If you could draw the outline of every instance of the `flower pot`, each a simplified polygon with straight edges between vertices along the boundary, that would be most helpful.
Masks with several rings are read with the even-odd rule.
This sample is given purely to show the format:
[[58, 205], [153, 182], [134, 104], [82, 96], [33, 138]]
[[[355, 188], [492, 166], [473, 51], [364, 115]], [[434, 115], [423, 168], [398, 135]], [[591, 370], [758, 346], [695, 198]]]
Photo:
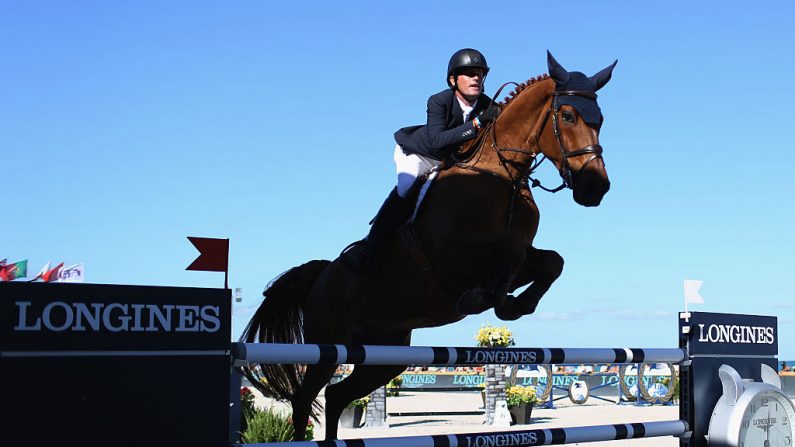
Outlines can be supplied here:
[[509, 408], [509, 412], [511, 413], [512, 424], [517, 425], [525, 425], [531, 423], [531, 414], [533, 407], [533, 405], [524, 404]]
[[344, 428], [357, 428], [361, 427], [364, 413], [364, 407], [346, 407], [343, 411], [340, 417], [340, 426]]

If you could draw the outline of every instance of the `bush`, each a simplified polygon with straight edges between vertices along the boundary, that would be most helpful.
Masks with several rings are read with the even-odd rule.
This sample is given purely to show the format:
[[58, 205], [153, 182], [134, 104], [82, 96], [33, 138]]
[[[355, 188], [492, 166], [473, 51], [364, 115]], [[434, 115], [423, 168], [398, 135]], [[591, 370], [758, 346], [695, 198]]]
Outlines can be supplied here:
[[[294, 430], [291, 416], [286, 416], [271, 409], [266, 410], [255, 410], [250, 416], [246, 417], [246, 429], [241, 434], [241, 443], [284, 442], [293, 441], [294, 437]], [[314, 426], [311, 419], [307, 425], [306, 440], [313, 440], [313, 434]]]

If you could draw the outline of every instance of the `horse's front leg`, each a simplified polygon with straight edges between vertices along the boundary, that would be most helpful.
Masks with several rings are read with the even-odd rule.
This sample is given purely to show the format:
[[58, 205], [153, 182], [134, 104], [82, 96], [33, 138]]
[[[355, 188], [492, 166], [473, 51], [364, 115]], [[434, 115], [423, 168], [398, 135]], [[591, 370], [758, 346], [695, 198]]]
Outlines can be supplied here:
[[481, 278], [473, 286], [462, 293], [457, 302], [457, 312], [467, 315], [478, 314], [490, 308], [502, 306], [507, 297], [512, 285], [515, 281], [516, 265], [522, 265], [525, 254], [521, 245], [517, 245], [510, 240], [502, 239], [491, 241], [480, 249], [476, 256], [468, 257], [473, 261], [472, 265], [475, 269], [474, 276]]
[[550, 250], [543, 250], [528, 246], [526, 250], [526, 257], [511, 286], [511, 291], [532, 282], [526, 290], [514, 298], [509, 298], [501, 306], [495, 307], [495, 313], [498, 318], [505, 321], [513, 321], [524, 315], [533, 313], [543, 295], [547, 292], [554, 281], [560, 276], [565, 261], [557, 252]]

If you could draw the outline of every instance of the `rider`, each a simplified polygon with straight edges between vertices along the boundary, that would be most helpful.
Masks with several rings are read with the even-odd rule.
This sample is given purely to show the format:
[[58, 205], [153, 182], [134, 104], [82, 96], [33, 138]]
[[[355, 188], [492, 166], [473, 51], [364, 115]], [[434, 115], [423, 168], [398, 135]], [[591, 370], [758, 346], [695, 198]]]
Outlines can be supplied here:
[[501, 109], [491, 103], [491, 99], [483, 93], [484, 80], [490, 69], [484, 56], [478, 50], [467, 48], [455, 52], [449, 60], [447, 72], [448, 88], [430, 97], [427, 104], [427, 124], [405, 127], [395, 133], [396, 146], [394, 156], [398, 177], [397, 185], [391, 192], [377, 214], [365, 242], [363, 250], [350, 250], [342, 257], [345, 263], [354, 274], [361, 275], [370, 265], [383, 244], [409, 217], [414, 205], [413, 201], [407, 196], [417, 178], [427, 174], [437, 167], [466, 141], [475, 138], [478, 130], [496, 119]]

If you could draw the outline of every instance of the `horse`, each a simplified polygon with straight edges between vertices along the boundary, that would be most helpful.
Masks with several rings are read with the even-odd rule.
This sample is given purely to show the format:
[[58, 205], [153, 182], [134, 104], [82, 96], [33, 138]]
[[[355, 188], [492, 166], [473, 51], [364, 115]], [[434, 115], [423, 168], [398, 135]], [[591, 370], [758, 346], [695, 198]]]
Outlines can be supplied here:
[[[337, 344], [410, 345], [412, 329], [443, 326], [492, 308], [501, 320], [513, 320], [534, 312], [542, 296], [563, 271], [563, 259], [557, 252], [532, 247], [540, 216], [529, 185], [532, 172], [546, 158], [557, 168], [563, 181], [559, 189], [570, 188], [575, 202], [586, 207], [598, 206], [610, 187], [599, 139], [602, 116], [596, 101], [596, 91], [609, 81], [617, 61], [589, 78], [580, 72], [568, 72], [547, 51], [548, 73], [519, 84], [501, 104], [500, 116], [444, 164], [411, 221], [386, 244], [372, 266], [361, 278], [353, 275], [339, 260], [314, 260], [286, 271], [266, 287], [262, 304], [246, 326], [240, 342]], [[321, 407], [316, 397], [325, 385], [325, 439], [336, 439], [340, 414], [351, 401], [364, 397], [404, 371], [408, 365], [357, 365], [347, 378], [328, 386], [338, 365], [252, 365], [241, 369], [252, 385], [267, 396], [292, 403], [295, 440], [304, 440], [309, 417], [318, 420]], [[528, 284], [526, 289], [514, 297], [511, 293]]]

